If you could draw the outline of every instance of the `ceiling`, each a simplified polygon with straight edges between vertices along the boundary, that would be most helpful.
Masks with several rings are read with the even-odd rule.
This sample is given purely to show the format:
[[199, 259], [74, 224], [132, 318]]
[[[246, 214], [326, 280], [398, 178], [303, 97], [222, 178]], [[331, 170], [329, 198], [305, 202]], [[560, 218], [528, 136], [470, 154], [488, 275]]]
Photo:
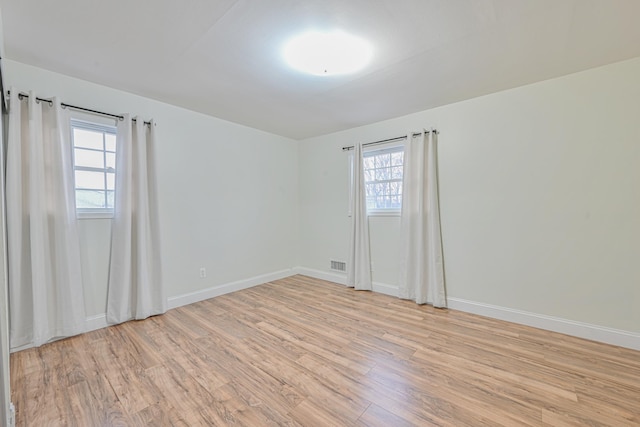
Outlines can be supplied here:
[[[266, 0], [55, 0], [0, 0], [4, 29], [5, 54], [7, 58], [151, 98], [280, 135], [298, 139], [335, 132], [538, 81], [638, 56], [640, 56], [640, 0]], [[339, 28], [369, 40], [375, 47], [375, 56], [369, 67], [351, 76], [314, 77], [302, 75], [288, 68], [281, 57], [281, 47], [288, 38], [309, 29], [322, 30]]]

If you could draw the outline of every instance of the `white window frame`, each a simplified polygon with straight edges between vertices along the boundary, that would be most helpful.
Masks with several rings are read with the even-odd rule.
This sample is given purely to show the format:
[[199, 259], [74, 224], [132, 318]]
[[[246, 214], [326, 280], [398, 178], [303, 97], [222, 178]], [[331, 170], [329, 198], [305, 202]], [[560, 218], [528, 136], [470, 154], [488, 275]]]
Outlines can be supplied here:
[[[82, 129], [116, 135], [116, 130], [115, 121], [110, 119], [104, 119], [93, 116], [88, 117], [84, 114], [75, 114], [71, 116], [70, 125], [70, 135], [73, 154], [74, 195], [78, 189], [75, 184], [75, 170], [82, 170], [107, 173], [109, 172], [118, 173], [114, 168], [94, 168], [79, 166], [77, 167], [75, 163], [75, 153], [74, 128]], [[114, 208], [78, 208], [76, 205], [76, 217], [79, 219], [111, 219], [114, 215]], [[109, 151], [106, 148], [103, 135], [103, 149], [94, 151], [101, 151], [105, 157]], [[105, 174], [105, 183], [104, 190], [107, 191], [106, 176]], [[81, 150], [86, 148], [77, 147]]]
[[[382, 154], [388, 152], [404, 151], [405, 140], [401, 140], [390, 143], [378, 144], [367, 147], [363, 147], [363, 157], [375, 156], [377, 154]], [[371, 209], [367, 208], [367, 212], [368, 216], [401, 216], [401, 207], [397, 208], [379, 208]], [[404, 175], [404, 158], [403, 160], [403, 177]], [[402, 179], [400, 179], [400, 185], [402, 185]], [[365, 189], [367, 183], [365, 180]]]

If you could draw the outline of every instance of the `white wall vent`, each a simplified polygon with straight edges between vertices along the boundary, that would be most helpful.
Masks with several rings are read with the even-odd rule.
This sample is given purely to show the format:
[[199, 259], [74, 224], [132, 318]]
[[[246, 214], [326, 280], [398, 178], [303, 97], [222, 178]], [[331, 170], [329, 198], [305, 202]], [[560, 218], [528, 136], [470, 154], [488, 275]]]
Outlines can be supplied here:
[[335, 271], [346, 272], [346, 262], [333, 260], [330, 260], [330, 269]]

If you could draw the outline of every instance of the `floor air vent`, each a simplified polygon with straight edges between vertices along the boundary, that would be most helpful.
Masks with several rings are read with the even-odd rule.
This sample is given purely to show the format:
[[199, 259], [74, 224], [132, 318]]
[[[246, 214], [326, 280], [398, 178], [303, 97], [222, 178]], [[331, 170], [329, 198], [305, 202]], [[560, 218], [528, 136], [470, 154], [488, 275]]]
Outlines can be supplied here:
[[341, 261], [330, 260], [330, 269], [335, 271], [346, 272], [346, 263]]

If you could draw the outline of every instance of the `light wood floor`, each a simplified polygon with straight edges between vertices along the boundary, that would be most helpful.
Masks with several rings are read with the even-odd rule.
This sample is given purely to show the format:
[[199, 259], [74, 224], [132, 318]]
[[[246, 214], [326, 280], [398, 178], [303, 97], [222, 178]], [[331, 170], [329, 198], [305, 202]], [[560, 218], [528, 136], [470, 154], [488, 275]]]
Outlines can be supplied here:
[[254, 426], [277, 425], [326, 426], [500, 426], [599, 426], [640, 426], [640, 353], [450, 310], [439, 310], [378, 294], [357, 291], [300, 275], [173, 310], [161, 316], [104, 329], [11, 355], [12, 397], [17, 409], [17, 426], [170, 426]]

